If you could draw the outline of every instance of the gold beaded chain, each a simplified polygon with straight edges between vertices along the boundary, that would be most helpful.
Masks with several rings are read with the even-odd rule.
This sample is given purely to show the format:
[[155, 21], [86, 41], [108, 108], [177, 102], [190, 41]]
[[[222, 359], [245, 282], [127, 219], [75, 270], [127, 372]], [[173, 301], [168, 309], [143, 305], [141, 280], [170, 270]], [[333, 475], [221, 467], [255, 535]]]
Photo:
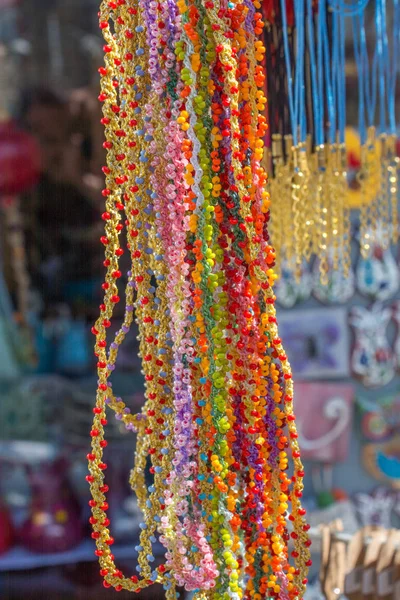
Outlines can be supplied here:
[[[132, 30], [140, 23], [140, 8], [132, 9], [123, 4], [103, 2], [100, 15], [100, 21], [106, 42], [106, 67], [101, 72], [103, 109], [106, 140], [105, 145], [108, 151], [106, 172], [106, 212], [103, 216], [106, 223], [106, 235], [102, 240], [106, 247], [106, 274], [104, 309], [95, 326], [96, 340], [96, 350], [99, 360], [99, 384], [92, 435], [92, 452], [89, 457], [90, 481], [92, 496], [92, 522], [102, 574], [107, 586], [133, 591], [144, 588], [154, 581], [161, 582], [165, 580], [161, 570], [153, 579], [149, 559], [152, 555], [150, 539], [155, 531], [155, 519], [157, 511], [155, 491], [148, 500], [143, 475], [147, 457], [147, 452], [158, 436], [155, 421], [161, 416], [154, 410], [147, 410], [150, 400], [157, 395], [157, 385], [145, 353], [150, 339], [154, 337], [154, 319], [151, 315], [149, 292], [151, 280], [148, 270], [139, 264], [138, 260], [132, 260], [132, 271], [129, 276], [126, 297], [127, 306], [132, 307], [133, 282], [137, 289], [136, 316], [139, 326], [140, 347], [147, 386], [146, 393], [147, 400], [140, 418], [125, 412], [126, 405], [114, 396], [107, 384], [108, 369], [114, 365], [117, 357], [118, 347], [125, 335], [123, 327], [118, 334], [107, 358], [106, 351], [106, 329], [110, 322], [114, 305], [119, 300], [116, 282], [118, 272], [118, 258], [122, 255], [118, 233], [120, 229], [120, 210], [126, 210], [129, 247], [132, 258], [145, 258], [139, 249], [140, 244], [147, 245], [144, 234], [144, 227], [137, 228], [140, 219], [142, 224], [148, 222], [148, 216], [134, 199], [138, 191], [137, 180], [148, 178], [148, 171], [140, 161], [142, 148], [140, 138], [127, 133], [143, 125], [143, 115], [127, 123], [128, 113], [124, 108], [134, 102], [132, 89], [133, 81], [130, 64], [133, 58], [128, 45], [124, 42], [133, 36]], [[141, 431], [145, 428], [147, 436], [140, 436], [136, 454], [136, 464], [130, 480], [137, 494], [139, 505], [144, 511], [145, 522], [140, 535], [140, 549], [138, 561], [142, 576], [140, 581], [136, 575], [128, 579], [116, 568], [110, 549], [111, 537], [107, 526], [109, 522], [105, 514], [108, 507], [104, 497], [108, 487], [103, 485], [103, 471], [106, 465], [102, 461], [102, 450], [105, 446], [104, 435], [106, 398], [110, 407], [119, 415], [126, 424], [131, 424]], [[166, 303], [162, 283], [156, 289], [160, 301], [156, 313], [160, 315], [161, 324], [160, 329], [165, 334], [168, 329], [165, 317]], [[157, 469], [169, 459], [164, 455], [160, 458], [157, 454], [154, 458], [152, 469]], [[142, 69], [146, 63], [144, 35], [137, 46], [143, 49]], [[129, 327], [133, 318], [133, 310], [126, 312], [124, 326]], [[115, 34], [110, 33], [109, 21], [114, 22]], [[146, 91], [146, 79], [141, 94]], [[159, 476], [155, 471], [155, 483]], [[119, 88], [120, 98], [116, 95]], [[161, 270], [164, 264], [160, 261]]]

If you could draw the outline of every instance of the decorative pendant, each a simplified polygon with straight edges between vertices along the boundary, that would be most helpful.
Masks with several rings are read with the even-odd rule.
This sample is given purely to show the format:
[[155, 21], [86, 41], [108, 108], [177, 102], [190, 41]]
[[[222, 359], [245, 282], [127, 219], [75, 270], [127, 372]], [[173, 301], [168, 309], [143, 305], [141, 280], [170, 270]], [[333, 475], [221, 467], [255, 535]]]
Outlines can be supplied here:
[[391, 310], [376, 303], [372, 308], [356, 307], [352, 308], [350, 315], [350, 324], [354, 327], [355, 341], [351, 361], [352, 370], [355, 376], [359, 377], [364, 386], [374, 388], [383, 386], [390, 382], [393, 378], [395, 373], [395, 363], [394, 356], [389, 344], [386, 334], [387, 327], [391, 317]]
[[[382, 227], [378, 227], [369, 255], [365, 259], [361, 255], [356, 270], [356, 279], [358, 291], [363, 295], [378, 301], [384, 301], [392, 297], [398, 289], [400, 280], [399, 269], [394, 258], [390, 247], [384, 247]], [[371, 232], [370, 237], [373, 237]]]
[[300, 266], [295, 265], [295, 261], [283, 260], [281, 264], [281, 274], [275, 285], [275, 292], [278, 304], [287, 309], [291, 308], [297, 304], [308, 300], [311, 294], [311, 276], [308, 264], [304, 260]]
[[363, 447], [362, 454], [364, 466], [368, 473], [378, 481], [387, 485], [397, 490], [400, 490], [400, 436], [398, 435], [385, 442], [374, 444], [367, 444]]
[[315, 260], [312, 271], [312, 276], [313, 294], [317, 300], [325, 304], [345, 304], [354, 296], [355, 288], [354, 274], [350, 265], [347, 274], [345, 273], [342, 262], [335, 268], [333, 257], [333, 252], [331, 252], [327, 260], [326, 281], [324, 282], [321, 281], [321, 269], [320, 258]]

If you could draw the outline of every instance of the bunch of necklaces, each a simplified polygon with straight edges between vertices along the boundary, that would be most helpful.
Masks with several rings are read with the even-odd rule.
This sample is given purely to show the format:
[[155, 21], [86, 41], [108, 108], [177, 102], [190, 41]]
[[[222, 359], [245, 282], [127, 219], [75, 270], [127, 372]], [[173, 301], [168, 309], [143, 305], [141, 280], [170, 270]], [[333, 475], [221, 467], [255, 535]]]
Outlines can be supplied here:
[[[362, 259], [370, 260], [377, 244], [384, 250], [398, 243], [398, 190], [399, 160], [396, 150], [398, 129], [395, 100], [398, 70], [400, 7], [399, 0], [264, 0], [262, 8], [265, 19], [264, 38], [266, 49], [266, 63], [269, 131], [265, 165], [270, 174], [270, 194], [282, 200], [271, 204], [270, 236], [277, 255], [275, 273], [291, 270], [298, 280], [307, 263], [317, 263], [322, 285], [328, 285], [334, 272], [340, 273], [344, 281], [348, 278], [351, 267], [351, 242], [357, 240]], [[351, 206], [348, 188], [349, 169], [346, 143], [347, 101], [350, 97], [358, 100], [355, 108], [359, 140], [358, 157], [359, 164], [353, 188], [358, 190], [357, 206]], [[355, 76], [352, 81], [348, 75], [347, 61], [353, 61]], [[350, 208], [357, 209], [351, 219]]]
[[[107, 165], [102, 168], [106, 177], [103, 245], [105, 249], [104, 303], [93, 330], [98, 371], [98, 387], [88, 460], [93, 534], [105, 587], [136, 592], [158, 582], [163, 585], [166, 599], [179, 598], [178, 588], [194, 591], [196, 600], [255, 599], [300, 600], [304, 594], [311, 560], [306, 513], [301, 504], [304, 473], [297, 439], [291, 369], [278, 332], [273, 293], [275, 253], [268, 235], [270, 203], [266, 173], [262, 166], [266, 131], [264, 45], [260, 38], [264, 25], [258, 0], [167, 0], [104, 0], [98, 16], [105, 41], [105, 64], [100, 71]], [[124, 575], [115, 564], [107, 501], [106, 464], [103, 457], [107, 416], [109, 411], [136, 435], [135, 461], [130, 481], [142, 513], [137, 564], [133, 574]], [[135, 318], [139, 331], [139, 349], [145, 382], [145, 404], [137, 415], [113, 391], [111, 377], [116, 368], [118, 351]], [[112, 341], [108, 334], [117, 303], [126, 302], [123, 323]], [[120, 257], [128, 252], [131, 264], [128, 273], [121, 272]], [[155, 544], [164, 547], [164, 561], [157, 567]]]

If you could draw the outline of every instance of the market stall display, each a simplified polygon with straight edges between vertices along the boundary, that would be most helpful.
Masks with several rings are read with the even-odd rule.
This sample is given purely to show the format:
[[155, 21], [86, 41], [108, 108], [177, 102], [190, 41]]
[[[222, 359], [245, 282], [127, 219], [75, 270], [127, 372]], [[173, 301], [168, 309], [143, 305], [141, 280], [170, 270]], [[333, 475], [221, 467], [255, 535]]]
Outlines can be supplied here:
[[[0, 419], [2, 423], [0, 450], [0, 589], [7, 598], [41, 596], [104, 598], [112, 592], [139, 591], [144, 597], [192, 600], [299, 600], [337, 598], [353, 579], [348, 598], [398, 598], [400, 554], [389, 530], [399, 526], [400, 436], [398, 401], [400, 300], [398, 254], [398, 67], [400, 3], [396, 0], [102, 0], [74, 0], [4, 0], [0, 18], [0, 136], [1, 258], [0, 289]], [[68, 465], [53, 466], [43, 456], [32, 469], [26, 466], [41, 443], [68, 458]], [[385, 530], [373, 546], [364, 527]], [[103, 43], [105, 56], [99, 93], [97, 69]], [[20, 454], [11, 463], [4, 459], [18, 446]], [[88, 431], [92, 439], [87, 469]]]

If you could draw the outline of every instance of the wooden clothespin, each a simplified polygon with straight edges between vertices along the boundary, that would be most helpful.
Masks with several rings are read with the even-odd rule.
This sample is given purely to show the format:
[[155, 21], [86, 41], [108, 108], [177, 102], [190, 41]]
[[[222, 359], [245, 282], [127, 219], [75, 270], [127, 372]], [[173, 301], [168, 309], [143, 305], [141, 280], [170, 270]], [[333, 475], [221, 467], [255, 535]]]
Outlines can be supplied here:
[[343, 530], [343, 524], [339, 519], [330, 524], [323, 526], [321, 531], [322, 539], [322, 551], [320, 577], [321, 589], [327, 600], [337, 600], [343, 593], [344, 587], [346, 551], [346, 543], [334, 534]]

